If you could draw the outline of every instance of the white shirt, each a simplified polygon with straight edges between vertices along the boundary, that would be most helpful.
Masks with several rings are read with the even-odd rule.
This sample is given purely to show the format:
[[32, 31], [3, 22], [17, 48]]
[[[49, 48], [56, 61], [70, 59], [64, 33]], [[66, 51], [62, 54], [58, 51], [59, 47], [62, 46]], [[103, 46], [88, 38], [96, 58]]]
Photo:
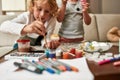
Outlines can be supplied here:
[[[59, 31], [59, 35], [62, 37], [67, 38], [79, 38], [83, 37], [84, 33], [83, 26], [83, 21], [82, 10], [82, 6], [80, 0], [79, 0], [75, 3], [72, 3], [68, 1], [66, 5], [66, 9], [64, 19], [62, 23], [61, 27]], [[60, 2], [62, 2], [60, 0], [57, 0], [57, 2], [60, 8], [61, 4]]]

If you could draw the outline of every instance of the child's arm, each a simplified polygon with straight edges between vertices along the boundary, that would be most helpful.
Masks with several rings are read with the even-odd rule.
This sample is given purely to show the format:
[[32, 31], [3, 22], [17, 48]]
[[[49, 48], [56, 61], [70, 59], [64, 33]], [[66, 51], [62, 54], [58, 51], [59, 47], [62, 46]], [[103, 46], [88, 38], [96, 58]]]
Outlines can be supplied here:
[[80, 1], [82, 2], [83, 11], [82, 9], [83, 15], [83, 17], [85, 24], [89, 25], [91, 22], [91, 17], [89, 15], [87, 9], [88, 11], [89, 5], [87, 2]]
[[62, 22], [63, 21], [66, 9], [66, 5], [68, 0], [62, 0], [62, 4], [60, 8], [58, 9], [58, 13], [57, 20], [58, 22]]

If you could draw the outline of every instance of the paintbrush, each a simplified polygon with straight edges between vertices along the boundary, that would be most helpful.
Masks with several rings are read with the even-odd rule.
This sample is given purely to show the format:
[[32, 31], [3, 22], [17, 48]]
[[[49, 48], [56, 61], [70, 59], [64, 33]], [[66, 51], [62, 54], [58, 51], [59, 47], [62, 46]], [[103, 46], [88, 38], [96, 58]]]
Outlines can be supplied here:
[[[41, 34], [43, 35], [46, 46], [47, 50], [48, 49], [47, 38], [46, 40], [46, 35]], [[42, 22], [41, 18], [39, 16], [38, 20]]]

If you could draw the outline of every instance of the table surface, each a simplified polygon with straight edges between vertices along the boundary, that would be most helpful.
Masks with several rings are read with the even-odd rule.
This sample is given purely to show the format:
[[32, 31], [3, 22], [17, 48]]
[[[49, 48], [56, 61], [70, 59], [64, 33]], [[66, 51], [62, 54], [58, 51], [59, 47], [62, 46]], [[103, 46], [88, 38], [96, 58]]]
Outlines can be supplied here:
[[[95, 76], [95, 80], [120, 80], [120, 66], [117, 67], [113, 66], [113, 62], [102, 65], [99, 65], [94, 62], [90, 61], [86, 61], [88, 62], [88, 65], [91, 71], [94, 75]], [[111, 52], [114, 54], [116, 54], [120, 51], [118, 51], [118, 46], [114, 46], [108, 51]]]
[[[99, 65], [92, 61], [88, 61], [87, 59], [88, 66], [93, 74], [95, 78], [95, 80], [120, 80], [120, 67], [117, 67], [113, 66], [113, 63], [103, 64], [105, 65]], [[114, 46], [108, 51], [111, 52], [114, 54], [117, 54], [118, 52], [118, 46]], [[4, 56], [0, 58], [0, 63], [5, 61], [4, 58]]]

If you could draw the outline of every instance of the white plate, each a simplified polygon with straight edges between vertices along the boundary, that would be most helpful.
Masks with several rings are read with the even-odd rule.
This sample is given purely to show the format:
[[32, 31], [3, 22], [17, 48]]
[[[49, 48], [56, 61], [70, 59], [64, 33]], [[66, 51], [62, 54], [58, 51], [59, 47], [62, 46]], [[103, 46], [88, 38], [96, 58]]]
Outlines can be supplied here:
[[108, 50], [112, 47], [112, 43], [104, 42], [98, 42], [94, 41], [92, 42], [86, 42], [82, 44], [83, 50], [87, 52], [103, 52]]

